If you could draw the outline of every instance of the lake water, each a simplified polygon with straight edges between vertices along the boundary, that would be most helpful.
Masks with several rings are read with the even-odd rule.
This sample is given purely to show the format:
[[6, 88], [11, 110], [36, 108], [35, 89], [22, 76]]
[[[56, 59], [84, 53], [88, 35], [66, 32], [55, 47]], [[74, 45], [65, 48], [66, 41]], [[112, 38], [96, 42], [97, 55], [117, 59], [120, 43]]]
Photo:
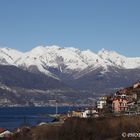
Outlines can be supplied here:
[[[12, 108], [0, 108], [0, 128], [2, 128], [13, 129], [21, 126], [25, 124], [27, 124], [31, 126], [35, 125], [41, 122], [49, 122], [53, 120], [55, 118], [47, 117], [47, 114], [55, 114], [56, 112], [56, 111], [55, 107], [14, 107]], [[73, 107], [58, 107], [58, 113], [64, 113], [68, 111], [68, 110], [72, 110], [75, 108]]]

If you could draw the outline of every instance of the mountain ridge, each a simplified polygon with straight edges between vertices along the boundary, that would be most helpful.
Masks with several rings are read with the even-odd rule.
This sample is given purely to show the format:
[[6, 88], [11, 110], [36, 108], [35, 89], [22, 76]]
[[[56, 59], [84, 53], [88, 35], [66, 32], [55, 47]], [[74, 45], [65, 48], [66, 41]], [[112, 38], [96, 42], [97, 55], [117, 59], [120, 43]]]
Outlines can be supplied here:
[[101, 67], [106, 70], [104, 70], [104, 72], [108, 70], [108, 65], [110, 68], [110, 66], [122, 69], [131, 69], [140, 68], [140, 57], [126, 57], [114, 51], [111, 51], [103, 49], [96, 53], [90, 50], [84, 50], [82, 51], [79, 49], [71, 47], [61, 47], [53, 45], [54, 46], [38, 46], [34, 48], [30, 51], [24, 53], [13, 49], [7, 48], [0, 48], [0, 64], [14, 65], [18, 67], [24, 67], [28, 69], [31, 66], [36, 66], [38, 70], [44, 73], [49, 76], [50, 76], [54, 78], [61, 78], [57, 75], [56, 75], [49, 70], [51, 68], [56, 69], [56, 70], [66, 74], [76, 72], [81, 72], [89, 68], [94, 70]]

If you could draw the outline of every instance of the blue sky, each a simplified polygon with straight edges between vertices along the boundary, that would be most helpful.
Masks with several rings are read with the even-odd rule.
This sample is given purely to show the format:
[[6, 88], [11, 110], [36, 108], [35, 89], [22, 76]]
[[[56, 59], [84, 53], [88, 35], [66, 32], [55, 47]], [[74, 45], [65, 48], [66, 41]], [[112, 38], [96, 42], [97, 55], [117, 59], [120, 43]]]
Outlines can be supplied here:
[[17, 49], [21, 51], [27, 51], [38, 45], [59, 45], [63, 47], [67, 47], [71, 46], [83, 49], [90, 49], [95, 52], [103, 48], [116, 51], [127, 56], [140, 56], [140, 5], [140, 0], [0, 0], [0, 45], [1, 47], [5, 46]]

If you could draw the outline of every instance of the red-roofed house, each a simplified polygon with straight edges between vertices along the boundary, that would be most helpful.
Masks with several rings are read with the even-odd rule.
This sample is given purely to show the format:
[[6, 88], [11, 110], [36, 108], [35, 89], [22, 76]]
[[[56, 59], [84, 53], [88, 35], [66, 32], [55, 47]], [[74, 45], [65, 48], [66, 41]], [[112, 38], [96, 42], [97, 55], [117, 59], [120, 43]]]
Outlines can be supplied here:
[[4, 128], [0, 128], [0, 138], [8, 137], [12, 135], [12, 133]]
[[114, 98], [112, 102], [112, 110], [115, 112], [127, 111], [128, 109], [127, 103], [128, 103], [127, 99], [118, 98]]

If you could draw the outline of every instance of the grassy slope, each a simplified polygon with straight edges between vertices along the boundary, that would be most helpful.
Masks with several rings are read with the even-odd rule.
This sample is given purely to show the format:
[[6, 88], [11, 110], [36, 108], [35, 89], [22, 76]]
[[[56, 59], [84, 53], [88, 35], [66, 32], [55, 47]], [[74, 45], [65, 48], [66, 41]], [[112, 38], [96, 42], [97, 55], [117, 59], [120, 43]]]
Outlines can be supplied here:
[[125, 139], [121, 136], [122, 132], [132, 132], [139, 133], [140, 129], [140, 116], [124, 116], [122, 117], [100, 118], [98, 119], [86, 119], [74, 118], [67, 120], [64, 124], [56, 125], [45, 125], [33, 127], [31, 129], [27, 129], [25, 128], [22, 133], [18, 133], [13, 136], [10, 140], [26, 140], [24, 139], [31, 140], [118, 140]]

